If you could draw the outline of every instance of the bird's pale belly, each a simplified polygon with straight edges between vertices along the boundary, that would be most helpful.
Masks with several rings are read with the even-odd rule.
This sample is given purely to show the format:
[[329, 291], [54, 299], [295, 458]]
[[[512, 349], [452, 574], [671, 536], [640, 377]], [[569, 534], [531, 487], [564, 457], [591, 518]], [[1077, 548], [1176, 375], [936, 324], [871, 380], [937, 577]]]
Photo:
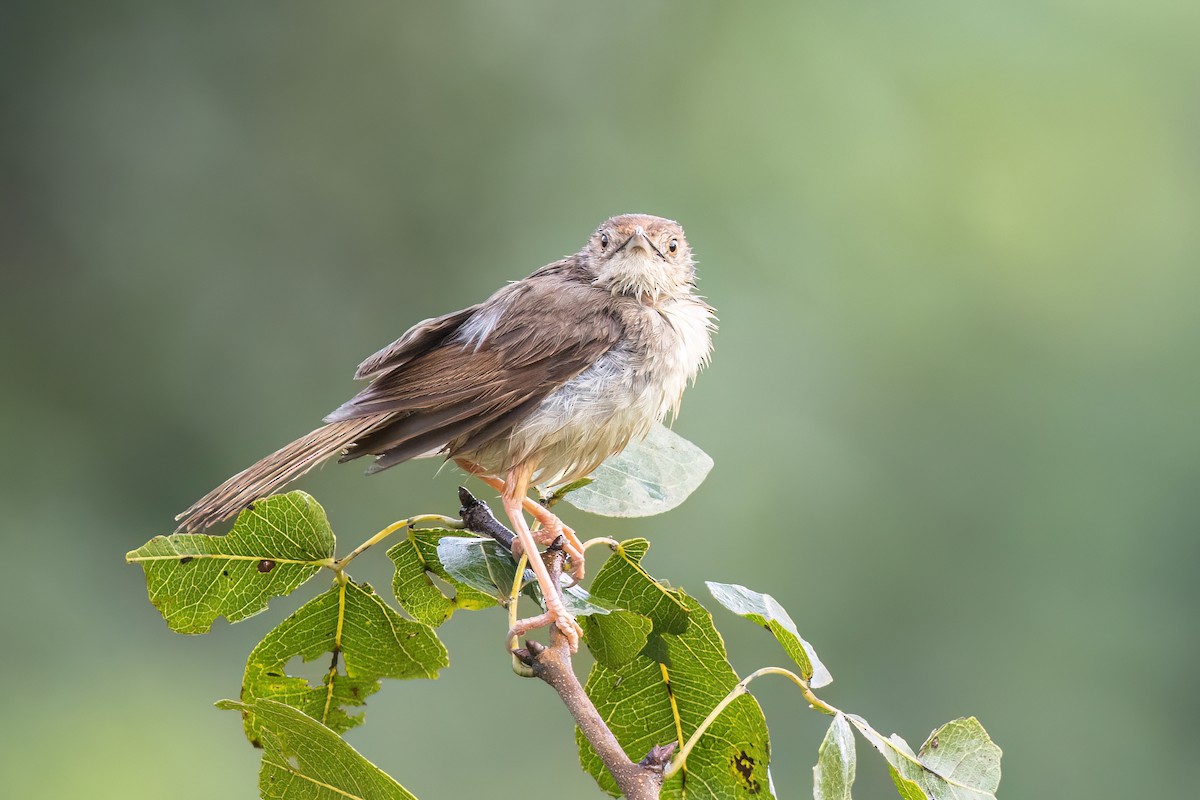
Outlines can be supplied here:
[[643, 309], [637, 321], [655, 330], [651, 351], [636, 351], [627, 346], [614, 348], [549, 396], [508, 435], [488, 443], [472, 454], [462, 454], [491, 474], [503, 476], [516, 464], [535, 465], [533, 483], [552, 486], [587, 476], [606, 458], [624, 449], [630, 440], [643, 438], [668, 412], [676, 409], [684, 389], [707, 359], [709, 348], [709, 315], [707, 307], [695, 301], [655, 310]]
[[631, 439], [645, 436], [655, 422], [661, 420], [670, 405], [647, 373], [635, 371], [628, 353], [610, 352], [591, 367], [550, 395], [508, 435], [486, 445], [470, 458], [490, 473], [502, 475], [515, 464], [537, 464], [533, 479], [536, 484], [553, 485], [584, 477], [591, 472], [607, 457], [623, 449]]

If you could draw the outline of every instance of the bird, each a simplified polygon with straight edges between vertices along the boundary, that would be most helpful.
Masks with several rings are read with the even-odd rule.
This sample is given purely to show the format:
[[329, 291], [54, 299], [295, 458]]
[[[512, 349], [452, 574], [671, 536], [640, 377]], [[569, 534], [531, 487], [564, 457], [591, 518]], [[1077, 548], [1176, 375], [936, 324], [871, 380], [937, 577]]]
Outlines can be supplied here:
[[[276, 492], [334, 455], [341, 463], [373, 455], [370, 474], [415, 458], [442, 457], [496, 489], [516, 536], [515, 554], [527, 553], [544, 598], [545, 613], [516, 623], [509, 636], [554, 624], [575, 652], [582, 633], [536, 550], [563, 534], [573, 577], [583, 578], [583, 548], [576, 534], [545, 506], [529, 497], [529, 488], [562, 486], [590, 475], [603, 461], [649, 433], [654, 425], [678, 414], [684, 390], [710, 361], [716, 311], [696, 291], [696, 261], [679, 222], [651, 215], [625, 214], [608, 218], [588, 238], [583, 248], [497, 290], [482, 303], [420, 322], [360, 364], [354, 377], [370, 383], [324, 418], [324, 424], [229, 478], [176, 517], [179, 532], [195, 532], [230, 518], [259, 499]], [[534, 534], [522, 512], [528, 512], [541, 524]]]

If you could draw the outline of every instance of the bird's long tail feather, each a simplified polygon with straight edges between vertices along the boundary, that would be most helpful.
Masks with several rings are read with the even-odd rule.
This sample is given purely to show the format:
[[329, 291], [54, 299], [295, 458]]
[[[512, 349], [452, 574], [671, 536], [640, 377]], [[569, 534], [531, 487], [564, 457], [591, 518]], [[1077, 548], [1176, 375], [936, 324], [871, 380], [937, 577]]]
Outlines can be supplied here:
[[391, 415], [384, 414], [333, 422], [315, 430], [269, 455], [230, 478], [203, 497], [176, 518], [179, 523], [178, 532], [189, 532], [201, 530], [233, 516], [256, 500], [274, 493], [328, 458], [336, 454], [373, 430]]

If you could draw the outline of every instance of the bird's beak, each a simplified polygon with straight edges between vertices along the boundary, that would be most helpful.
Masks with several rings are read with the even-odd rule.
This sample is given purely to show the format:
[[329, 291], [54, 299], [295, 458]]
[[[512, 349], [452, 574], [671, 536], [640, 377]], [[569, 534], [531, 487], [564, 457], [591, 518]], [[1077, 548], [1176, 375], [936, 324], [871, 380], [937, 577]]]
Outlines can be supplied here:
[[652, 255], [655, 251], [649, 239], [641, 226], [638, 226], [633, 234], [628, 241], [627, 246], [631, 251], [640, 249], [647, 255]]

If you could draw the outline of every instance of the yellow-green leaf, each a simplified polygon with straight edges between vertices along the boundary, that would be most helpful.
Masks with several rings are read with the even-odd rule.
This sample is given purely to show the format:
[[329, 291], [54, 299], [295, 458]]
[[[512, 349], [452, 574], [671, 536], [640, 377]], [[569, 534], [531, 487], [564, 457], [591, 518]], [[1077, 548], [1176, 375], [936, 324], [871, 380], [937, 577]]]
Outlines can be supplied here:
[[259, 778], [260, 796], [266, 800], [417, 800], [412, 794], [357, 752], [333, 731], [294, 708], [271, 700], [259, 700], [253, 703], [242, 703], [226, 700], [216, 704], [221, 709], [241, 710], [244, 715], [251, 714], [261, 722], [263, 755]]
[[629, 662], [645, 648], [654, 624], [647, 617], [624, 610], [613, 610], [608, 613], [581, 617], [580, 621], [583, 627], [585, 642], [592, 655], [601, 663], [618, 668]]
[[[297, 708], [339, 734], [362, 721], [362, 715], [349, 715], [344, 708], [362, 706], [366, 697], [380, 689], [380, 679], [434, 678], [448, 663], [447, 652], [430, 626], [404, 618], [384, 602], [367, 584], [341, 583], [304, 605], [271, 632], [253, 650], [246, 665], [241, 698], [248, 703], [265, 698]], [[312, 685], [305, 678], [286, 675], [287, 663], [297, 656], [308, 662], [327, 655], [330, 663], [321, 685]], [[253, 743], [260, 740], [262, 724], [254, 714], [247, 714], [245, 722], [246, 735]]]
[[652, 623], [648, 646], [656, 649], [658, 637], [665, 633], [681, 634], [687, 629], [689, 608], [681, 593], [654, 579], [641, 567], [641, 561], [649, 548], [649, 541], [637, 537], [621, 543], [596, 576], [591, 586], [591, 595], [616, 607], [625, 609], [650, 619]]
[[173, 631], [190, 634], [207, 633], [217, 617], [224, 616], [231, 624], [265, 610], [270, 598], [288, 594], [306, 581], [333, 558], [335, 540], [323, 509], [311, 496], [298, 491], [261, 500], [240, 513], [231, 531], [227, 535], [181, 534], [155, 537], [144, 546], [125, 555], [128, 562], [140, 564], [145, 572], [149, 597]]
[[[598, 660], [591, 672], [585, 689], [631, 760], [640, 760], [653, 746], [685, 741], [739, 680], [727, 659], [722, 639], [713, 626], [711, 616], [694, 598], [656, 582], [639, 564], [647, 548], [643, 539], [624, 542], [599, 571], [592, 586], [592, 595], [648, 619], [653, 626], [650, 642], [641, 653], [621, 665]], [[769, 773], [769, 746], [765, 720], [756, 700], [748, 694], [734, 700], [697, 742], [684, 768], [663, 786], [662, 798], [767, 800], [773, 796]], [[577, 732], [581, 763], [605, 791], [615, 795], [617, 788], [586, 739]]]
[[[447, 573], [438, 556], [438, 544], [445, 537], [476, 538], [474, 534], [465, 531], [437, 529], [409, 529], [407, 538], [386, 551], [396, 568], [393, 577], [393, 591], [399, 603], [414, 619], [435, 627], [440, 625], [459, 609], [479, 609], [496, 606], [497, 599], [454, 579]], [[454, 589], [453, 595], [448, 597], [430, 576], [435, 576]]]

